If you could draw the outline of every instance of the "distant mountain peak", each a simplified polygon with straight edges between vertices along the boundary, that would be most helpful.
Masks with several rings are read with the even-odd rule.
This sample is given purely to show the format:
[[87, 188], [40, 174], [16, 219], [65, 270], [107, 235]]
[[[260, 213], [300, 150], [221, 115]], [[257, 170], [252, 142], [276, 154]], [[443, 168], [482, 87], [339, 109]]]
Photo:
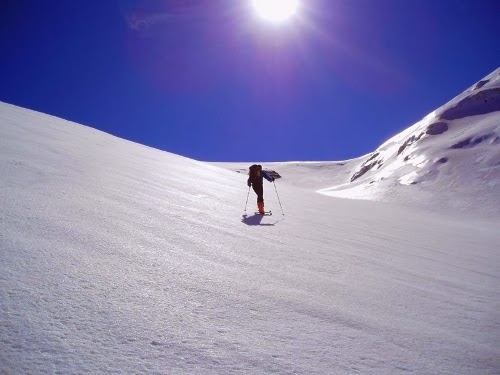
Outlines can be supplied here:
[[399, 198], [406, 200], [411, 196], [412, 202], [430, 206], [436, 204], [464, 209], [484, 208], [488, 211], [498, 211], [500, 206], [500, 68], [499, 68], [447, 103], [418, 122], [387, 141], [374, 151], [366, 156], [359, 159], [360, 163], [353, 169], [349, 182], [321, 190], [321, 193], [335, 196], [390, 201]]

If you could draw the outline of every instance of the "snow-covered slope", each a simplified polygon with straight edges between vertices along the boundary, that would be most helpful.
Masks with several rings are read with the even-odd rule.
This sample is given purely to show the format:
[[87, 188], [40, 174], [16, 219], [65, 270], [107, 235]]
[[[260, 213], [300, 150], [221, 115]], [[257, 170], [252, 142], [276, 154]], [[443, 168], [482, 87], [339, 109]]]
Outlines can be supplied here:
[[339, 199], [316, 193], [317, 185], [348, 178], [346, 166], [355, 170], [357, 162], [287, 165], [278, 170], [284, 178], [265, 186], [266, 207], [274, 211], [273, 217], [254, 216], [255, 194], [250, 193], [248, 215], [242, 216], [248, 191], [245, 175], [136, 144], [60, 119], [0, 103], [0, 372], [8, 374], [41, 373], [146, 374], [499, 374], [500, 296], [499, 216], [475, 220], [451, 216], [445, 211], [425, 211], [370, 201]]
[[354, 170], [349, 169], [349, 173], [329, 186], [324, 185], [321, 193], [333, 196], [351, 198], [372, 199], [428, 208], [434, 210], [448, 210], [452, 212], [469, 215], [484, 215], [497, 216], [500, 209], [500, 68], [469, 89], [404, 131], [387, 141], [372, 153], [357, 160]]

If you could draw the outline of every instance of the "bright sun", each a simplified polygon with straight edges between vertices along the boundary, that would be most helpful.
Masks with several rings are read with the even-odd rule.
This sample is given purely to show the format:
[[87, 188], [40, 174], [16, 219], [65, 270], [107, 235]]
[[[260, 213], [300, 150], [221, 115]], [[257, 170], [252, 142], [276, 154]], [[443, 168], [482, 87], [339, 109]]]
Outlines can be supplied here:
[[283, 21], [289, 18], [296, 12], [298, 5], [298, 0], [252, 0], [255, 9], [258, 14], [262, 17], [273, 22], [278, 22]]

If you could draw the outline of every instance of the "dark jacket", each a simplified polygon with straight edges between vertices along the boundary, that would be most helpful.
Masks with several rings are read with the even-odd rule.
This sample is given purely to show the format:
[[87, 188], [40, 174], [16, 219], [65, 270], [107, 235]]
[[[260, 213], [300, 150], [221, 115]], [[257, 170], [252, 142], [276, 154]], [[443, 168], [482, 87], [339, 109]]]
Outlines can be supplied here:
[[250, 186], [253, 184], [257, 184], [262, 185], [263, 183], [263, 178], [266, 178], [269, 182], [273, 182], [274, 180], [274, 178], [270, 176], [263, 170], [262, 170], [260, 174], [260, 177], [249, 177], [247, 181], [247, 185]]

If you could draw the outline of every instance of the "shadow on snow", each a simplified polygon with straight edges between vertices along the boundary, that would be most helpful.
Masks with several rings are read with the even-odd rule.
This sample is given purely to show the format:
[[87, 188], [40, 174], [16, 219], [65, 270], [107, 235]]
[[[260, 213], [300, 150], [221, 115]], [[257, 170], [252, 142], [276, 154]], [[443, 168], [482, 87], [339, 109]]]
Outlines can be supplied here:
[[272, 223], [262, 223], [263, 218], [267, 216], [257, 214], [250, 216], [246, 214], [242, 214], [242, 222], [248, 225], [255, 226], [259, 226], [257, 225], [264, 226], [273, 226], [277, 223], [276, 222]]

